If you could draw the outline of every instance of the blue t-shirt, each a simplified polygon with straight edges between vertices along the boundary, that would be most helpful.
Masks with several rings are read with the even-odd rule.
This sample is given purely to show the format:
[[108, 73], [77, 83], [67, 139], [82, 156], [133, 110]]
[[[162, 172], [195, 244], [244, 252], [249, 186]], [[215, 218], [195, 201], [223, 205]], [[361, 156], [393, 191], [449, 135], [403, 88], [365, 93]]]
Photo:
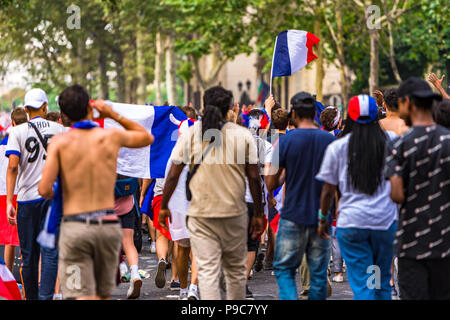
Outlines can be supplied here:
[[324, 154], [328, 145], [336, 139], [333, 135], [319, 129], [296, 129], [288, 132], [285, 136], [280, 138], [274, 149], [272, 164], [286, 169], [286, 192], [284, 204], [280, 214], [281, 218], [291, 221], [299, 225], [310, 226], [316, 226], [318, 223], [318, 211], [320, 207], [320, 199], [323, 183], [315, 179], [315, 176], [319, 171]]

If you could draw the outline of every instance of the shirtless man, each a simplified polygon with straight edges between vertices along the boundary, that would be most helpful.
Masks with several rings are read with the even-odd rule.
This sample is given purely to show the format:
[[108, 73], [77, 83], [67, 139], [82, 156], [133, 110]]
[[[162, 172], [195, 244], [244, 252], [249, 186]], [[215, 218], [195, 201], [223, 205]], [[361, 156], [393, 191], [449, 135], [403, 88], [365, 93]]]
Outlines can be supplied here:
[[[64, 299], [108, 299], [116, 286], [115, 280], [119, 261], [119, 253], [121, 242], [121, 229], [118, 218], [114, 213], [114, 189], [116, 178], [116, 167], [118, 154], [120, 147], [137, 148], [147, 146], [153, 142], [153, 136], [144, 128], [138, 124], [121, 116], [103, 101], [89, 102], [89, 95], [82, 86], [74, 85], [64, 90], [59, 97], [59, 105], [62, 113], [70, 119], [74, 129], [54, 138], [48, 149], [48, 155], [39, 186], [39, 193], [46, 198], [54, 197], [53, 185], [59, 174], [62, 187], [63, 213], [59, 243], [59, 274], [62, 285], [62, 291]], [[93, 121], [93, 108], [100, 112], [100, 118], [110, 118], [121, 124], [127, 130], [117, 129], [100, 129]]]
[[393, 132], [396, 136], [400, 136], [404, 133], [409, 129], [404, 120], [400, 118], [398, 111], [397, 95], [395, 89], [390, 89], [385, 92], [384, 96], [379, 90], [374, 92], [374, 95], [377, 96], [377, 99], [382, 100], [382, 104], [386, 111], [386, 118], [380, 120], [380, 124], [383, 130], [387, 132]]

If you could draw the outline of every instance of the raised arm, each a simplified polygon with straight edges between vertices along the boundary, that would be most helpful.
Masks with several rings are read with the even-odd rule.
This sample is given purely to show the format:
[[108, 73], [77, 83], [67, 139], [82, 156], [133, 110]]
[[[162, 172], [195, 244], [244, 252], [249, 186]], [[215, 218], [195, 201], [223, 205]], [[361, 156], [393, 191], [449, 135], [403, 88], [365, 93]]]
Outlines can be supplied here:
[[429, 75], [428, 73], [427, 80], [429, 81], [435, 86], [443, 97], [443, 98], [448, 99], [450, 99], [450, 97], [447, 93], [442, 86], [443, 78], [444, 80], [445, 75], [442, 75], [441, 79], [438, 78], [435, 73], [430, 73]]
[[107, 104], [102, 100], [97, 100], [91, 103], [92, 107], [99, 111], [101, 118], [110, 118], [122, 125], [126, 130], [115, 130], [115, 134], [119, 141], [121, 147], [135, 148], [139, 148], [147, 146], [153, 143], [154, 139], [153, 135], [149, 133], [146, 129], [136, 122], [128, 119], [120, 115], [116, 112]]

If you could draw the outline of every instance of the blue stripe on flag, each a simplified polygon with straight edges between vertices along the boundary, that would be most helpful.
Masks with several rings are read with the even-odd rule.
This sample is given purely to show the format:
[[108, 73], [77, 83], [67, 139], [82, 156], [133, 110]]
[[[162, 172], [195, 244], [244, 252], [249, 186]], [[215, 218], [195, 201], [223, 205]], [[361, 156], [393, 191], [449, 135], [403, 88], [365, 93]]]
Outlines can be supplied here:
[[150, 178], [164, 178], [167, 163], [171, 154], [172, 150], [176, 143], [176, 139], [172, 139], [172, 135], [177, 138], [178, 132], [178, 126], [172, 123], [169, 117], [171, 112], [176, 119], [181, 121], [187, 119], [187, 116], [178, 108], [174, 106], [154, 106], [155, 113], [153, 125], [151, 131], [155, 138], [154, 142], [150, 147]]
[[282, 31], [277, 37], [275, 50], [273, 62], [273, 71], [272, 77], [289, 76], [291, 75], [291, 66], [289, 52], [287, 37], [287, 31]]

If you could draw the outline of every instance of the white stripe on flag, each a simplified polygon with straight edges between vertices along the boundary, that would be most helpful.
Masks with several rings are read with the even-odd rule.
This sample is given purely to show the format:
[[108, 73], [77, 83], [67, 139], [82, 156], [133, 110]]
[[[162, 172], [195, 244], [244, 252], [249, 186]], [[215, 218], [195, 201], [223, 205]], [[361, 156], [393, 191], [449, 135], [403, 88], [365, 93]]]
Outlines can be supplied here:
[[358, 95], [359, 104], [360, 110], [360, 116], [369, 116], [369, 97], [366, 95]]
[[[123, 148], [120, 149], [117, 163], [117, 173], [122, 175], [140, 178], [150, 178], [150, 148], [149, 146], [137, 149]], [[147, 128], [150, 133], [154, 121], [155, 111], [153, 106], [140, 105], [116, 103], [112, 103], [112, 108], [121, 115], [129, 119], [137, 122], [145, 128]], [[104, 120], [104, 128], [123, 128], [120, 124], [109, 118]], [[137, 162], [136, 159], [140, 159]]]
[[5, 264], [0, 264], [0, 279], [4, 282], [16, 281], [14, 277], [10, 271], [6, 266]]
[[306, 47], [307, 37], [307, 32], [300, 30], [288, 30], [287, 35], [287, 42], [288, 48], [291, 67], [291, 74], [293, 74], [297, 71], [304, 67], [307, 63], [307, 55], [308, 51]]

